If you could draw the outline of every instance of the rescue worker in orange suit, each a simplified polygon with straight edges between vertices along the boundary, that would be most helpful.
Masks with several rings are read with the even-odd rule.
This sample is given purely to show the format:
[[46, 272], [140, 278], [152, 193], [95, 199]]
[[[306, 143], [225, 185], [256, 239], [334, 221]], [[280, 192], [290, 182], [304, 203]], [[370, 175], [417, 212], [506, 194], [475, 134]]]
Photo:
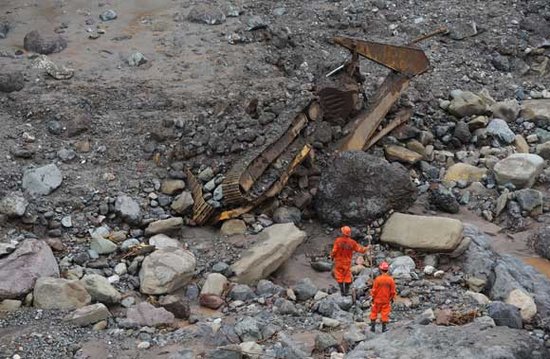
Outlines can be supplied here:
[[370, 317], [371, 322], [370, 327], [371, 332], [375, 332], [375, 327], [378, 314], [381, 314], [382, 332], [387, 331], [387, 324], [389, 321], [389, 317], [391, 310], [391, 305], [396, 295], [396, 287], [394, 279], [388, 274], [389, 266], [388, 262], [382, 262], [379, 266], [379, 268], [382, 273], [374, 280], [371, 292], [372, 300], [372, 305]]
[[347, 296], [352, 282], [352, 275], [351, 271], [352, 257], [354, 252], [365, 253], [368, 247], [363, 247], [350, 237], [351, 235], [351, 228], [348, 226], [342, 226], [341, 231], [342, 235], [335, 240], [331, 254], [331, 256], [335, 262], [333, 274], [340, 287], [340, 290], [343, 296]]

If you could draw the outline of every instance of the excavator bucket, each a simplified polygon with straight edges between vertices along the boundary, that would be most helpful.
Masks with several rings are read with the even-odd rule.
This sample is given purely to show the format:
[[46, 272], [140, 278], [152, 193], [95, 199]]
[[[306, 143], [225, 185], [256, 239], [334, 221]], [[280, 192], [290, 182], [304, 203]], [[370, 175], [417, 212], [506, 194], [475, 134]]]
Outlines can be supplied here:
[[429, 69], [429, 61], [426, 55], [421, 49], [409, 45], [402, 46], [386, 44], [363, 40], [345, 37], [334, 37], [333, 42], [342, 46], [349, 50], [397, 72], [411, 76], [415, 76], [423, 73]]

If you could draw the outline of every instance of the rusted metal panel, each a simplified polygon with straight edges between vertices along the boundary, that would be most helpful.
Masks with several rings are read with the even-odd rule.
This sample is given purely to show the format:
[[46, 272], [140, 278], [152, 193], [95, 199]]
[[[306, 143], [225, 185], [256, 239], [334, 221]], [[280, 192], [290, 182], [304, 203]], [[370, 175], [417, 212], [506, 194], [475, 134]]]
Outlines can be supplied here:
[[413, 110], [408, 108], [407, 109], [403, 109], [398, 112], [393, 120], [385, 127], [374, 135], [368, 142], [365, 146], [364, 149], [365, 151], [374, 145], [381, 139], [391, 132], [393, 130], [408, 121], [412, 116]]
[[194, 202], [193, 207], [193, 215], [192, 219], [196, 224], [201, 225], [208, 223], [209, 219], [213, 217], [216, 213], [216, 209], [205, 201], [203, 195], [202, 189], [202, 185], [198, 179], [194, 176], [191, 170], [187, 169], [186, 172], [188, 184], [189, 184]]
[[346, 37], [335, 37], [332, 41], [348, 49], [353, 52], [365, 57], [397, 72], [404, 73], [410, 75], [417, 75], [421, 74], [429, 69], [429, 61], [426, 55], [421, 49], [411, 46], [402, 46], [379, 43]]

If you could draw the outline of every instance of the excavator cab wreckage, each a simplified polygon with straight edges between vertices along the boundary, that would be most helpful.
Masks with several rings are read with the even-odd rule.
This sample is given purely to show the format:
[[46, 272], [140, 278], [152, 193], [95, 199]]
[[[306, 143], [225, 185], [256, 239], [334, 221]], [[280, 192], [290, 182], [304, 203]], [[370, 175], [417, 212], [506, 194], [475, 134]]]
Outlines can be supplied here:
[[[439, 29], [418, 39], [409, 44], [402, 46], [386, 44], [340, 36], [333, 38], [333, 42], [350, 50], [352, 57], [351, 61], [338, 69], [345, 69], [344, 80], [337, 83], [337, 87], [324, 87], [317, 92], [318, 97], [307, 105], [302, 111], [295, 116], [284, 133], [255, 155], [244, 157], [230, 169], [222, 183], [223, 197], [223, 208], [217, 208], [203, 199], [202, 184], [191, 171], [187, 169], [187, 177], [194, 201], [192, 218], [196, 225], [212, 224], [239, 216], [250, 211], [265, 201], [278, 195], [287, 183], [292, 174], [307, 157], [313, 155], [312, 148], [305, 135], [309, 126], [313, 126], [320, 119], [330, 117], [350, 117], [358, 106], [361, 89], [358, 68], [359, 55], [369, 59], [391, 70], [365, 110], [358, 112], [349, 124], [352, 129], [338, 146], [338, 151], [366, 150], [391, 131], [408, 120], [412, 114], [412, 109], [399, 110], [394, 120], [384, 128], [377, 132], [386, 115], [413, 78], [429, 70], [429, 60], [423, 51], [413, 44], [446, 31], [446, 29]], [[287, 163], [286, 168], [280, 168], [280, 163]]]

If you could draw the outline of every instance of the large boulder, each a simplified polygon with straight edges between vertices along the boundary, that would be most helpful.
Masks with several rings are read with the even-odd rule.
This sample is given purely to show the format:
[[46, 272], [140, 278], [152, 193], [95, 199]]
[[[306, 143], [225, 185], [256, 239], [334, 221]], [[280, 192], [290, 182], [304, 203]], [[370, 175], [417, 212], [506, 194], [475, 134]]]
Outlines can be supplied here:
[[55, 164], [50, 164], [38, 168], [30, 169], [24, 172], [22, 182], [22, 188], [27, 192], [31, 194], [48, 195], [60, 186], [62, 182], [62, 173]]
[[156, 308], [148, 302], [143, 302], [128, 309], [126, 321], [124, 323], [125, 326], [137, 328], [145, 326], [154, 327], [162, 325], [168, 325], [173, 323], [175, 319], [175, 316], [164, 308]]
[[45, 309], [55, 309], [70, 310], [80, 308], [90, 304], [91, 300], [91, 297], [82, 284], [76, 280], [69, 280], [60, 278], [40, 277], [36, 282], [35, 287], [33, 292], [34, 304], [35, 307]]
[[496, 163], [493, 169], [498, 184], [503, 185], [511, 183], [518, 188], [527, 188], [532, 186], [543, 169], [544, 165], [544, 158], [534, 154], [516, 153], [511, 155], [504, 159]]
[[488, 314], [495, 322], [496, 326], [507, 326], [511, 328], [521, 329], [523, 327], [521, 314], [519, 308], [513, 305], [504, 303], [499, 301], [493, 301], [488, 306]]
[[181, 249], [168, 248], [166, 249], [156, 250], [144, 259], [139, 275], [140, 283], [140, 291], [145, 294], [163, 294], [170, 293], [186, 285], [193, 276], [196, 265], [196, 260], [194, 255], [189, 251]]
[[353, 151], [339, 153], [334, 159], [331, 164], [322, 174], [318, 191], [314, 202], [315, 208], [321, 220], [337, 227], [343, 223], [352, 224], [363, 224], [367, 221], [381, 217], [391, 209], [398, 210], [404, 210], [411, 206], [416, 198], [416, 189], [410, 179], [406, 168], [397, 163], [390, 163], [385, 160], [365, 153], [361, 151]]
[[59, 35], [53, 34], [46, 34], [42, 31], [34, 30], [26, 34], [24, 38], [24, 46], [25, 50], [45, 55], [60, 52], [67, 47], [67, 41]]
[[12, 299], [22, 297], [33, 289], [36, 281], [39, 277], [59, 277], [59, 270], [57, 262], [50, 248], [46, 242], [35, 239], [25, 239], [16, 250], [6, 257], [0, 258], [0, 300], [5, 299]]
[[306, 233], [300, 230], [293, 223], [287, 223], [283, 224], [276, 224], [267, 228], [263, 232], [256, 236], [256, 243], [245, 253], [241, 257], [241, 258], [230, 267], [235, 274], [234, 280], [240, 283], [251, 284], [267, 277], [272, 273], [291, 256], [294, 251], [303, 241], [306, 237]]
[[384, 225], [381, 237], [381, 241], [391, 245], [433, 252], [451, 252], [459, 245], [463, 238], [463, 225], [460, 221], [453, 219], [441, 217], [431, 217], [411, 215], [399, 213], [394, 213]]
[[353, 359], [376, 358], [383, 359], [406, 358], [456, 358], [481, 359], [494, 358], [541, 359], [550, 357], [550, 353], [542, 341], [538, 340], [528, 332], [506, 327], [489, 327], [482, 323], [471, 323], [464, 326], [446, 326], [411, 324], [409, 321], [392, 325], [390, 334], [371, 336], [361, 343], [346, 355], [346, 359]]
[[97, 303], [77, 309], [66, 318], [66, 320], [73, 324], [80, 326], [85, 326], [96, 323], [103, 320], [110, 318], [110, 313], [108, 309], [103, 303]]

